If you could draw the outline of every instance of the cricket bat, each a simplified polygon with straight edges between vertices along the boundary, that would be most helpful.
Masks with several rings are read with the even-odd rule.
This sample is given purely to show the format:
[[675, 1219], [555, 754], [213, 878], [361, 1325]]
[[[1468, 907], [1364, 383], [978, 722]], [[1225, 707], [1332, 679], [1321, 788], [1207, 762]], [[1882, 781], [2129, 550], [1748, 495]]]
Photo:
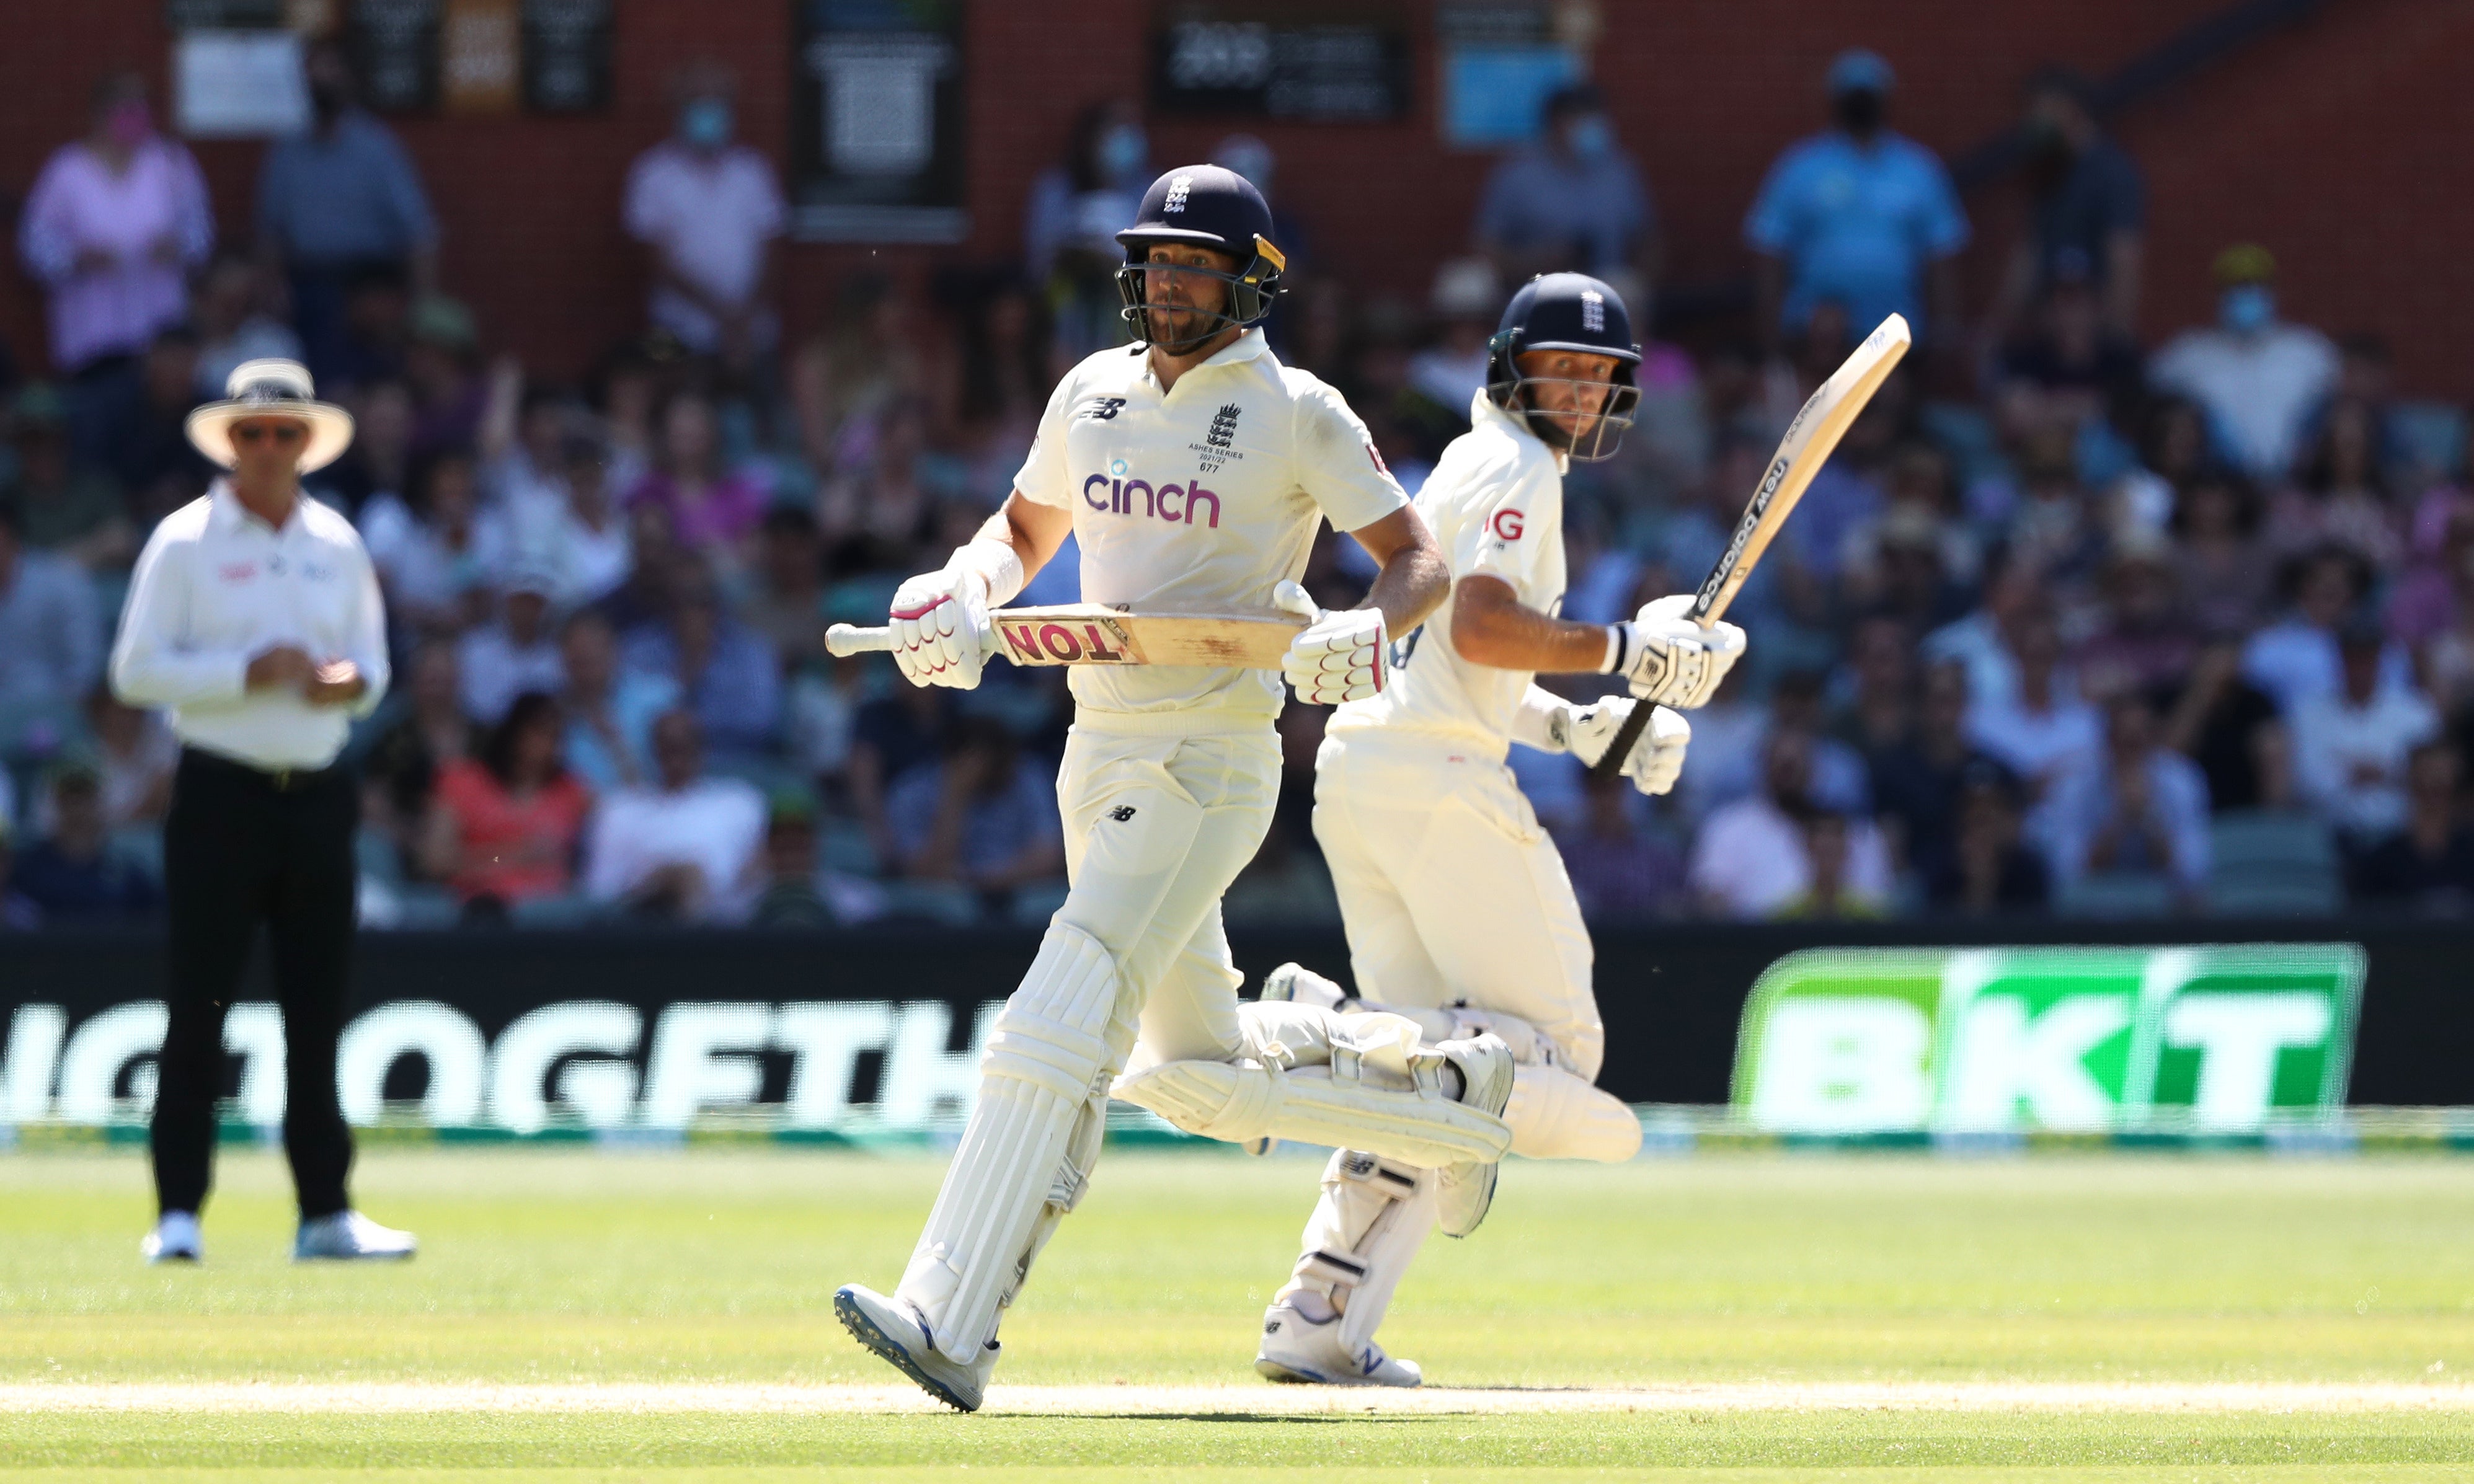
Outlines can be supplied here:
[[[993, 610], [992, 653], [1019, 665], [1128, 664], [1279, 669], [1292, 639], [1309, 620], [1275, 609], [1184, 611], [1164, 609], [1133, 611], [1091, 604]], [[827, 650], [836, 657], [892, 648], [889, 629], [837, 624], [826, 634]]]
[[[1911, 342], [1910, 328], [1902, 315], [1889, 315], [1814, 393], [1795, 415], [1724, 551], [1699, 589], [1688, 616], [1707, 629], [1718, 621], [1840, 440], [1904, 354]], [[1591, 773], [1602, 778], [1619, 773], [1649, 722], [1652, 706], [1637, 705]]]

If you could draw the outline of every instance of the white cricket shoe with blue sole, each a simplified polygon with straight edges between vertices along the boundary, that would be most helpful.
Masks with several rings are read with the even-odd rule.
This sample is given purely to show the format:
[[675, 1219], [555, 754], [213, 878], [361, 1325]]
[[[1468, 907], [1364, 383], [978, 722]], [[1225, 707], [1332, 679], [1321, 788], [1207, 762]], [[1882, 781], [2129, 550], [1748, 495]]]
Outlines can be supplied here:
[[156, 1228], [141, 1242], [141, 1253], [149, 1263], [182, 1262], [196, 1263], [202, 1261], [203, 1252], [201, 1228], [196, 1214], [185, 1211], [163, 1212]]
[[1267, 1308], [1255, 1368], [1259, 1374], [1275, 1382], [1408, 1388], [1421, 1386], [1423, 1374], [1415, 1362], [1388, 1356], [1380, 1347], [1369, 1342], [1360, 1352], [1352, 1352], [1340, 1336], [1342, 1318], [1337, 1314], [1322, 1323], [1312, 1322], [1289, 1304], [1275, 1304]]
[[866, 1349], [894, 1367], [935, 1399], [967, 1414], [982, 1406], [986, 1383], [1002, 1350], [997, 1340], [987, 1341], [973, 1365], [958, 1365], [936, 1348], [929, 1326], [915, 1304], [853, 1283], [837, 1289], [833, 1306], [843, 1327]]
[[292, 1257], [294, 1261], [351, 1260], [407, 1260], [416, 1254], [418, 1243], [413, 1234], [382, 1226], [353, 1209], [301, 1222]]

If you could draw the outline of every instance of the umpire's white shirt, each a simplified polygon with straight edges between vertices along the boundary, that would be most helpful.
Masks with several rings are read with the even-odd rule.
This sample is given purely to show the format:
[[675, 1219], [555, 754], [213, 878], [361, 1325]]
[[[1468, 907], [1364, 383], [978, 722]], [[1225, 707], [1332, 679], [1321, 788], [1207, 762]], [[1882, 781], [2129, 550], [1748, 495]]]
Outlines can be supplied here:
[[[174, 732], [188, 745], [269, 771], [325, 768], [341, 753], [352, 719], [376, 707], [389, 681], [382, 606], [374, 568], [353, 526], [338, 513], [303, 495], [280, 530], [269, 526], [243, 506], [226, 479], [217, 479], [207, 494], [165, 517], [155, 530], [137, 562], [111, 658], [110, 679], [117, 695], [131, 706], [169, 708]], [[245, 675], [253, 657], [282, 644], [300, 647], [316, 662], [350, 658], [369, 683], [363, 696], [351, 706], [312, 706], [294, 689], [247, 690]]]
[[[1277, 583], [1302, 576], [1321, 518], [1346, 533], [1370, 525], [1410, 503], [1380, 460], [1362, 422], [1334, 390], [1307, 371], [1281, 366], [1258, 329], [1250, 329], [1162, 389], [1143, 346], [1104, 350], [1080, 362], [1056, 387], [1014, 487], [1027, 500], [1071, 511], [1081, 558], [1081, 591], [1086, 602], [1194, 610], [1270, 609]], [[1284, 691], [1278, 671], [1200, 667], [1084, 665], [1074, 667], [1068, 682], [1081, 709], [1101, 713], [1210, 712], [1265, 727], [1278, 714]]]

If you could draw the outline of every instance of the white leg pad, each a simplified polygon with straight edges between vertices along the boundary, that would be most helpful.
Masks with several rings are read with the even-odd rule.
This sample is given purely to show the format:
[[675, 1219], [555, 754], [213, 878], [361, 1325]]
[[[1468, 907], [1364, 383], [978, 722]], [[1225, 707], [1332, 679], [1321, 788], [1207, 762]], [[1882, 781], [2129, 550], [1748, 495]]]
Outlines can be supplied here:
[[1642, 1142], [1642, 1126], [1634, 1111], [1615, 1097], [1557, 1065], [1516, 1065], [1513, 1092], [1504, 1116], [1512, 1131], [1511, 1151], [1528, 1158], [1573, 1159], [1621, 1163], [1637, 1156]]
[[1107, 1037], [1121, 987], [1113, 957], [1095, 938], [1069, 924], [1053, 922], [1030, 970], [993, 1026], [981, 1069], [980, 1093], [932, 1214], [897, 1292], [927, 1314], [938, 1350], [958, 1363], [970, 1363], [993, 1334], [999, 1307], [1017, 1291], [1038, 1243], [1061, 1213], [1078, 1201], [1099, 1140], [1085, 1128], [1119, 1058]]
[[[1395, 1016], [1329, 1016], [1320, 1044], [1292, 1048], [1277, 1041], [1263, 1046], [1264, 1060], [1168, 1062], [1117, 1080], [1111, 1094], [1151, 1111], [1187, 1133], [1241, 1143], [1267, 1137], [1363, 1150], [1419, 1168], [1499, 1160], [1511, 1141], [1506, 1121], [1443, 1095], [1441, 1055], [1420, 1049], [1418, 1026]], [[1299, 1057], [1328, 1058], [1327, 1065], [1296, 1065]]]
[[1321, 1197], [1305, 1228], [1303, 1252], [1281, 1299], [1301, 1288], [1322, 1292], [1342, 1315], [1341, 1339], [1352, 1352], [1371, 1342], [1398, 1283], [1437, 1221], [1436, 1174], [1388, 1161], [1359, 1150], [1337, 1150], [1324, 1173]]

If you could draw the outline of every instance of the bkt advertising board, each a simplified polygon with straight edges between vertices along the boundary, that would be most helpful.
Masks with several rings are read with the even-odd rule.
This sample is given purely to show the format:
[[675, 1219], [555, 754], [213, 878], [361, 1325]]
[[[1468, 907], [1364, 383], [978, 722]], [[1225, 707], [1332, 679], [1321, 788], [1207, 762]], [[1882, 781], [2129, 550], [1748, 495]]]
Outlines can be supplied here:
[[2365, 961], [2359, 945], [2331, 944], [2226, 946], [1815, 949], [1786, 955], [1762, 973], [1745, 1006], [1736, 1053], [1733, 1101], [1755, 1126], [1787, 1133], [2103, 1131], [2164, 1127], [2205, 1133], [2256, 1133], [2273, 1118], [2334, 1112], [2343, 1101]]
[[[550, 1127], [679, 1129], [705, 1113], [765, 1104], [784, 1128], [821, 1130], [861, 1126], [900, 1131], [950, 1123], [966, 1112], [976, 1090], [978, 1054], [1000, 1001], [978, 1005], [965, 1047], [957, 1047], [957, 1009], [944, 1001], [673, 1002], [648, 1011], [617, 1001], [561, 1000], [522, 1012], [490, 1038], [471, 1014], [436, 1000], [393, 1000], [352, 1019], [339, 1042], [338, 1084], [344, 1113], [356, 1125], [377, 1122], [389, 1094], [417, 1091], [421, 1120], [437, 1127], [489, 1127], [527, 1136]], [[113, 1004], [72, 1023], [62, 1005], [35, 1002], [14, 1007], [0, 1058], [0, 1125], [50, 1120], [99, 1125], [143, 1116], [151, 1102], [166, 1015], [159, 1000]], [[242, 1062], [232, 1113], [248, 1124], [280, 1122], [285, 1097], [284, 1045], [277, 1006], [240, 1002], [228, 1013], [225, 1044]], [[864, 1081], [874, 1094], [864, 1105], [854, 1101]]]

